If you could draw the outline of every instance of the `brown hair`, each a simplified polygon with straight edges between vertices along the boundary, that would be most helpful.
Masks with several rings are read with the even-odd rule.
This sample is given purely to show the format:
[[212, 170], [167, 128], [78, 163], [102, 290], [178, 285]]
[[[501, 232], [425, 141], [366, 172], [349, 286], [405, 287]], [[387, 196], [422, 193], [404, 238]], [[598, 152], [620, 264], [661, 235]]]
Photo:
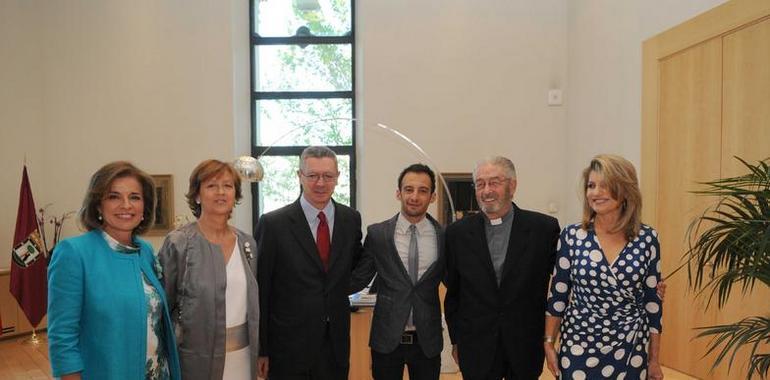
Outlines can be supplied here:
[[620, 216], [616, 224], [610, 231], [615, 232], [622, 231], [630, 242], [638, 234], [641, 227], [641, 215], [642, 201], [636, 173], [633, 164], [624, 158], [616, 155], [602, 154], [594, 157], [587, 168], [582, 172], [583, 206], [582, 228], [589, 229], [595, 216], [595, 212], [591, 208], [586, 197], [589, 176], [592, 171], [603, 175], [605, 181], [613, 198], [621, 203]]
[[227, 172], [233, 177], [236, 194], [235, 197], [236, 203], [240, 201], [242, 197], [241, 183], [241, 179], [238, 173], [231, 164], [214, 159], [210, 159], [203, 161], [195, 167], [189, 178], [189, 187], [186, 195], [187, 203], [193, 214], [197, 219], [201, 214], [201, 205], [197, 203], [197, 199], [200, 193], [200, 187], [203, 182]]
[[85, 198], [79, 213], [80, 224], [89, 231], [102, 228], [103, 222], [100, 218], [99, 207], [104, 196], [109, 191], [113, 181], [119, 178], [130, 177], [137, 179], [141, 186], [144, 204], [143, 213], [143, 219], [133, 231], [132, 235], [139, 235], [144, 232], [153, 224], [156, 204], [155, 185], [152, 177], [129, 162], [125, 161], [115, 161], [105, 165], [95, 172], [90, 180]]

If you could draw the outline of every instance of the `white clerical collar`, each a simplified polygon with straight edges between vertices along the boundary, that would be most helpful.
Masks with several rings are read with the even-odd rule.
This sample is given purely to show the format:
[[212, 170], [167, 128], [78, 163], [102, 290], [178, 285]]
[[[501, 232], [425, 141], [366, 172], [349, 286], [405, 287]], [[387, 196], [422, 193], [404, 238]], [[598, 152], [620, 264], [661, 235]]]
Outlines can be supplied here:
[[484, 215], [488, 221], [490, 225], [495, 226], [501, 225], [502, 224], [506, 221], [513, 217], [514, 212], [514, 208], [511, 208], [508, 213], [501, 217], [492, 219], [493, 218], [489, 218], [485, 213]]

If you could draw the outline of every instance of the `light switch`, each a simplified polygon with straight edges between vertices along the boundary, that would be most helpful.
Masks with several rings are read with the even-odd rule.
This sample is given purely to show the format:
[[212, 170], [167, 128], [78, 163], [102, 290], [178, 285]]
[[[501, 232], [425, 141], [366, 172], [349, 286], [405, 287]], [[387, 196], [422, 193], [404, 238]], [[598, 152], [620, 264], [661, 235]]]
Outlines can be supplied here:
[[562, 90], [558, 89], [552, 89], [548, 91], [548, 105], [551, 106], [558, 106], [562, 105]]

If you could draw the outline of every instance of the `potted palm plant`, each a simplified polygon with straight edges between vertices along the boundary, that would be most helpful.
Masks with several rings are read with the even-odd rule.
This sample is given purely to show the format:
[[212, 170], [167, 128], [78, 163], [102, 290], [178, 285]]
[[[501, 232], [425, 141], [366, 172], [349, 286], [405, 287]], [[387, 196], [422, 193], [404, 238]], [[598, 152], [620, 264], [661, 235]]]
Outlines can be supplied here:
[[[716, 180], [703, 183], [705, 189], [694, 192], [698, 194], [717, 197], [716, 204], [693, 221], [688, 231], [690, 246], [687, 257], [690, 287], [708, 297], [707, 307], [713, 306], [713, 299], [720, 310], [727, 302], [734, 286], [739, 287], [742, 293], [751, 293], [756, 286], [770, 287], [770, 166], [767, 160], [752, 164], [736, 157], [749, 171], [744, 175]], [[762, 378], [766, 377], [770, 368], [770, 353], [767, 349], [770, 339], [770, 300], [768, 300], [768, 314], [747, 317], [732, 324], [700, 327], [698, 337], [710, 337], [707, 354], [717, 352], [712, 369], [729, 358], [728, 368], [732, 368], [736, 353], [745, 347], [750, 350], [747, 375], [750, 379], [755, 374]]]

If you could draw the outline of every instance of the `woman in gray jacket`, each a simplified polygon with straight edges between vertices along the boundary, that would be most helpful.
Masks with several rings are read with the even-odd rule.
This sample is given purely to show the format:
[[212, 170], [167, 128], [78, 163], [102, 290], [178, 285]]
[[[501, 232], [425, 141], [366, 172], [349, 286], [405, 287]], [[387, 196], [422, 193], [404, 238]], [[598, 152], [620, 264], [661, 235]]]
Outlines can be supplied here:
[[257, 372], [259, 317], [258, 286], [256, 280], [256, 243], [252, 237], [228, 224], [234, 205], [242, 197], [240, 177], [230, 164], [215, 160], [205, 160], [196, 167], [190, 177], [187, 201], [197, 220], [170, 233], [158, 254], [164, 272], [163, 281], [174, 321], [183, 379], [256, 379]]

